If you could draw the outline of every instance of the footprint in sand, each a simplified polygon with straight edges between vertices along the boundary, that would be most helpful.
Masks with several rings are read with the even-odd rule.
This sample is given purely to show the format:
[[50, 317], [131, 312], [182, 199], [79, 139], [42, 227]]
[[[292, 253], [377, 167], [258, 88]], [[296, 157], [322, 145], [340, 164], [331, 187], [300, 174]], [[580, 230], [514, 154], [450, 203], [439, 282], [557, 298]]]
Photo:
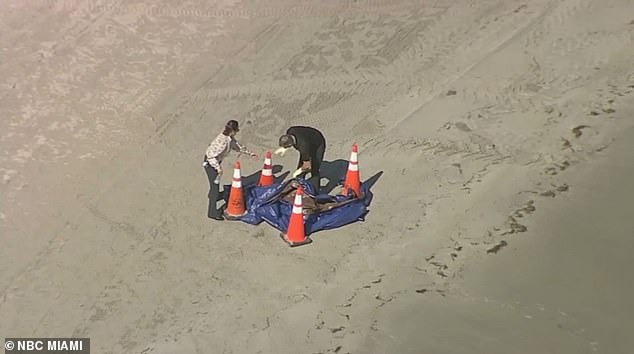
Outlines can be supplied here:
[[501, 249], [507, 246], [509, 244], [505, 241], [503, 240], [498, 243], [498, 244], [491, 248], [486, 251], [487, 254], [494, 254], [498, 253]]
[[456, 128], [464, 132], [471, 132], [472, 130], [466, 123], [462, 122], [458, 122], [454, 124]]
[[572, 129], [573, 135], [574, 133], [575, 138], [579, 138], [582, 134], [582, 129], [591, 127], [587, 125], [580, 125]]

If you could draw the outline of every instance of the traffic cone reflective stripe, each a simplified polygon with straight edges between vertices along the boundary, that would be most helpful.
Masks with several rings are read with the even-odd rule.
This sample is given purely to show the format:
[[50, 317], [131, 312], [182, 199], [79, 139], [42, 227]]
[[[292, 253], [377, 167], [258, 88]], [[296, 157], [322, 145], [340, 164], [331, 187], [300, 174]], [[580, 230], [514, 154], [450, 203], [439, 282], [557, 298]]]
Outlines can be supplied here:
[[350, 191], [354, 192], [356, 197], [360, 197], [361, 195], [359, 167], [358, 164], [358, 149], [356, 143], [352, 147], [352, 151], [350, 157], [348, 168], [345, 179], [344, 183], [343, 194], [348, 195]]
[[266, 152], [264, 163], [264, 164], [258, 184], [258, 186], [267, 186], [272, 185], [274, 181], [273, 177], [271, 157], [271, 152]]
[[240, 167], [240, 163], [237, 161], [234, 167], [234, 172], [233, 179], [229, 196], [227, 206], [224, 212], [224, 216], [229, 220], [233, 220], [237, 219], [246, 214], [246, 210], [242, 188]]
[[352, 161], [352, 159], [349, 163], [348, 171], [359, 171], [358, 162], [356, 161]]
[[302, 193], [301, 186], [299, 190], [298, 188], [298, 193], [296, 193], [292, 210], [292, 214], [297, 215], [303, 215], [303, 203], [302, 196], [301, 191]]
[[242, 187], [241, 180], [241, 176], [240, 167], [238, 164], [234, 171], [232, 183], [232, 188], [240, 188]]
[[297, 188], [286, 234], [281, 232], [280, 236], [289, 246], [293, 247], [303, 245], [312, 242], [311, 238], [306, 237], [305, 232], [303, 214], [303, 209], [302, 196], [303, 192], [301, 186]]

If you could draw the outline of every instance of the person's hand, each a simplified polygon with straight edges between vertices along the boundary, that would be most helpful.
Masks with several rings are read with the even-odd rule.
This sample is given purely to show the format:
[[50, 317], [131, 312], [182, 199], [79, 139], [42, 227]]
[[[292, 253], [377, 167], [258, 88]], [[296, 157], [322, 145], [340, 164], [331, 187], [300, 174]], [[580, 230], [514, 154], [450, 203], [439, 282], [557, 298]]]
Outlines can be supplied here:
[[276, 155], [284, 156], [286, 152], [287, 148], [281, 147], [277, 149], [274, 153]]
[[305, 170], [310, 170], [311, 168], [311, 161], [304, 161], [302, 165], [302, 169]]
[[219, 184], [222, 176], [223, 171], [222, 168], [217, 168], [219, 169], [216, 169], [217, 174], [214, 180], [215, 185], [216, 184]]
[[302, 168], [300, 168], [296, 170], [292, 175], [293, 178], [295, 178], [300, 175], [303, 172]]

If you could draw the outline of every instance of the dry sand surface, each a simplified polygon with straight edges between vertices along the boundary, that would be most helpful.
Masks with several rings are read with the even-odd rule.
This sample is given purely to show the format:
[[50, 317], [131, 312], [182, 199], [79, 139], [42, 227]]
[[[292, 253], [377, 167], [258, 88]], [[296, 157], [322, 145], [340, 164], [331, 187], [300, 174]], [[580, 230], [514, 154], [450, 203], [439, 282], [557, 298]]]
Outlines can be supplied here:
[[[634, 3], [630, 0], [328, 1], [191, 1], [1, 0], [0, 5], [0, 233], [0, 337], [71, 336], [91, 337], [93, 353], [632, 353], [632, 287], [626, 270], [633, 266], [631, 190], [618, 188], [632, 182], [634, 106]], [[314, 235], [312, 245], [289, 249], [271, 227], [206, 219], [207, 180], [200, 164], [204, 149], [229, 118], [241, 121], [240, 141], [259, 153], [276, 146], [277, 137], [292, 123], [320, 127], [328, 139], [326, 174], [332, 179], [343, 171], [351, 143], [359, 143], [362, 180], [378, 175], [368, 220]], [[257, 172], [263, 161], [241, 158], [244, 176]], [[286, 172], [294, 166], [295, 154], [273, 160]], [[239, 157], [235, 153], [224, 163], [227, 168]]]

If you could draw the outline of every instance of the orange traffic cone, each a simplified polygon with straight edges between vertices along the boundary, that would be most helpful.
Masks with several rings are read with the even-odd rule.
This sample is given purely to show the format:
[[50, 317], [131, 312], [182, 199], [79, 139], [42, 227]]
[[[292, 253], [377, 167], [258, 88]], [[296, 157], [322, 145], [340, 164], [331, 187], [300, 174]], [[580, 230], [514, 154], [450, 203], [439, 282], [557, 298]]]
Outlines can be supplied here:
[[290, 216], [287, 233], [281, 233], [280, 236], [290, 247], [293, 247], [311, 243], [311, 239], [305, 236], [302, 200], [302, 187], [298, 186], [296, 193], [291, 215]]
[[258, 184], [258, 186], [267, 186], [272, 185], [274, 181], [273, 177], [271, 157], [271, 152], [267, 150], [265, 157], [264, 164]]
[[345, 179], [344, 183], [343, 194], [348, 196], [349, 190], [353, 191], [356, 197], [361, 197], [360, 180], [358, 161], [358, 153], [357, 146], [355, 143], [352, 147], [352, 151], [350, 157], [348, 168]]
[[242, 189], [240, 166], [239, 161], [235, 163], [234, 172], [232, 184], [229, 196], [227, 206], [224, 212], [224, 216], [229, 220], [235, 220], [246, 214], [246, 211], [244, 197]]

